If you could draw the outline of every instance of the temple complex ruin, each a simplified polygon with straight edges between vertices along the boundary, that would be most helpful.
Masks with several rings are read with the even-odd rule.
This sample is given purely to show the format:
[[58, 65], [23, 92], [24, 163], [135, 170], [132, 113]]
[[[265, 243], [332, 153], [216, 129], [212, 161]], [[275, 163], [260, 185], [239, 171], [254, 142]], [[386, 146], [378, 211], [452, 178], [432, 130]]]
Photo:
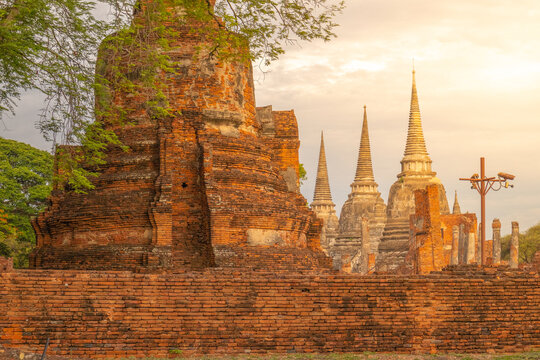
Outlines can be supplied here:
[[[130, 151], [110, 147], [106, 164], [102, 167], [98, 178], [93, 181], [95, 188], [86, 194], [77, 194], [57, 183], [50, 200], [52, 205], [33, 222], [37, 237], [37, 247], [31, 257], [31, 267], [57, 269], [166, 269], [185, 270], [221, 266], [324, 268], [331, 265], [320, 246], [320, 223], [299, 193], [298, 130], [294, 111], [273, 111], [271, 107], [256, 108], [251, 62], [220, 60], [206, 50], [207, 41], [201, 31], [193, 31], [202, 24], [183, 21], [183, 13], [171, 10], [168, 25], [175, 35], [169, 35], [170, 49], [161, 51], [160, 38], [150, 38], [150, 47], [169, 57], [173, 71], [157, 74], [172, 115], [157, 114], [146, 104], [155, 100], [150, 92], [134, 94], [123, 88], [112, 86], [115, 66], [129, 63], [134, 73], [127, 74], [136, 86], [144, 87], [141, 75], [145, 65], [145, 53], [113, 54], [107, 45], [113, 38], [104, 40], [96, 71], [110, 82], [104, 98], [98, 98], [96, 103], [109, 102], [127, 116], [128, 122], [119, 123], [106, 116], [99, 118], [106, 128], [113, 130]], [[133, 20], [134, 26], [146, 27], [153, 9], [152, 1], [143, 3]]]
[[[363, 259], [368, 259], [370, 254], [375, 257], [375, 270], [380, 272], [409, 273], [413, 271], [414, 264], [406, 259], [411, 241], [409, 219], [415, 212], [415, 190], [422, 190], [431, 185], [437, 186], [441, 214], [449, 214], [449, 208], [444, 187], [431, 168], [432, 161], [427, 151], [423, 134], [414, 70], [413, 69], [411, 98], [407, 140], [403, 158], [401, 162], [401, 171], [397, 176], [397, 181], [391, 186], [387, 206], [383, 201], [377, 188], [377, 184], [374, 180], [371, 158], [366, 107], [364, 107], [364, 118], [356, 173], [354, 181], [351, 185], [352, 190], [343, 206], [340, 216], [338, 233], [334, 242], [327, 250], [337, 263], [336, 268], [343, 268], [345, 256], [347, 266], [358, 272], [358, 266], [353, 265], [362, 257], [362, 247], [370, 253], [363, 255]], [[367, 230], [362, 231], [364, 219], [368, 222]]]
[[[315, 196], [312, 207], [322, 219], [318, 219], [299, 192], [298, 130], [294, 111], [274, 111], [271, 106], [256, 107], [250, 63], [219, 60], [205, 52], [195, 56], [206, 40], [194, 29], [198, 23], [169, 21], [178, 34], [167, 53], [175, 70], [158, 74], [171, 110], [168, 115], [151, 111], [152, 92], [135, 95], [119, 87], [110, 86], [102, 101], [111, 101], [128, 116], [129, 123], [119, 123], [104, 115], [97, 120], [114, 131], [130, 151], [110, 146], [107, 161], [88, 194], [77, 194], [64, 184], [56, 183], [48, 209], [33, 222], [38, 246], [31, 256], [31, 269], [13, 269], [13, 262], [0, 256], [0, 311], [0, 353], [7, 356], [15, 351], [20, 359], [59, 355], [68, 358], [164, 358], [214, 355], [279, 354], [299, 358], [300, 354], [385, 352], [414, 354], [512, 352], [534, 351], [540, 347], [540, 252], [530, 270], [513, 269], [518, 266], [518, 225], [513, 223], [511, 267], [474, 265], [476, 220], [473, 214], [449, 214], [443, 187], [434, 176], [423, 140], [414, 81], [409, 134], [401, 171], [391, 193], [386, 217], [372, 168], [365, 109], [357, 170], [349, 198], [342, 212], [343, 222], [338, 222], [330, 190], [324, 143], [322, 136]], [[367, 276], [346, 272], [372, 273], [375, 266], [377, 244], [384, 220], [399, 219], [399, 231], [411, 232], [411, 239], [391, 238], [387, 224], [379, 246], [386, 256], [399, 249], [397, 260], [410, 265], [418, 275], [375, 274]], [[120, 61], [134, 65], [130, 78], [139, 83], [143, 54], [123, 54], [115, 60], [103, 47], [97, 72], [109, 77]], [[322, 224], [333, 231], [322, 232], [325, 250], [340, 262], [339, 271], [331, 269], [331, 260], [323, 251], [320, 241]], [[144, 27], [152, 1], [147, 1], [133, 20]], [[172, 17], [182, 16], [182, 11], [170, 11]], [[79, 151], [69, 146], [63, 151]]]
[[[324, 146], [322, 142], [318, 168], [315, 198], [312, 208], [323, 221], [323, 233], [328, 234], [322, 248], [332, 258], [334, 270], [361, 273], [423, 274], [441, 270], [447, 265], [482, 264], [480, 235], [475, 214], [462, 213], [456, 191], [451, 215], [444, 187], [432, 169], [423, 134], [414, 69], [413, 71], [411, 99], [407, 139], [398, 179], [390, 188], [387, 207], [382, 198], [374, 178], [369, 137], [366, 105], [364, 112], [359, 153], [355, 176], [350, 193], [342, 208], [339, 219], [339, 228], [335, 224], [335, 206], [331, 199]], [[485, 265], [501, 265], [500, 223], [496, 218], [493, 223], [493, 238], [485, 240]], [[517, 235], [513, 235], [510, 267], [517, 268], [518, 244]], [[518, 234], [517, 223], [512, 223], [513, 234]]]

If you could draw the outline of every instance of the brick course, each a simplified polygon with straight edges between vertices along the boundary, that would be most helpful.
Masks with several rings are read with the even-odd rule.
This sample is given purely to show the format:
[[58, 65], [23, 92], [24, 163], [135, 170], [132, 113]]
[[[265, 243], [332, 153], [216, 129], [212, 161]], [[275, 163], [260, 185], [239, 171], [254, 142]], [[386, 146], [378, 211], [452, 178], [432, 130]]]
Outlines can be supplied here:
[[347, 352], [377, 351], [382, 352], [503, 352], [526, 351], [540, 346], [540, 279], [538, 274], [511, 270], [506, 267], [481, 269], [471, 265], [449, 267], [446, 271], [420, 276], [363, 276], [347, 274], [300, 272], [259, 272], [246, 269], [218, 269], [180, 274], [138, 274], [127, 272], [112, 272], [29, 270], [0, 273], [0, 344], [9, 347], [29, 348], [38, 352], [42, 350], [47, 337], [52, 338], [49, 353], [81, 357], [170, 356], [173, 348], [187, 354], [228, 353]]

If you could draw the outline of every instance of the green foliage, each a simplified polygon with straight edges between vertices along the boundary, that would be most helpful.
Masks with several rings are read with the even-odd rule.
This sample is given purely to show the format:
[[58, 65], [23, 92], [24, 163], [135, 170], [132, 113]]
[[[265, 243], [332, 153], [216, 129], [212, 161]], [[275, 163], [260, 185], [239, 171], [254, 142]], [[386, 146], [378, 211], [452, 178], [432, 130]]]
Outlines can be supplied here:
[[14, 257], [14, 266], [19, 267], [27, 267], [27, 256], [35, 243], [35, 235], [30, 223], [30, 219], [44, 209], [51, 190], [53, 160], [49, 153], [34, 148], [26, 144], [6, 139], [0, 138], [0, 255]]
[[169, 349], [169, 352], [170, 354], [181, 355], [183, 354], [183, 351], [181, 349], [173, 348], [174, 349]]
[[[136, 95], [143, 95], [143, 104], [153, 118], [163, 118], [173, 114], [166, 100], [160, 75], [174, 70], [166, 53], [174, 47], [168, 40], [181, 36], [163, 25], [168, 22], [194, 22], [200, 25], [191, 30], [201, 32], [206, 41], [198, 55], [240, 61], [259, 60], [266, 65], [284, 52], [284, 44], [320, 39], [327, 41], [334, 37], [334, 18], [344, 7], [342, 0], [218, 0], [214, 10], [208, 6], [209, 1], [180, 0], [154, 0], [149, 2], [138, 0], [0, 0], [0, 117], [5, 111], [14, 113], [16, 104], [22, 91], [36, 89], [45, 94], [46, 99], [41, 118], [37, 125], [46, 139], [58, 144], [79, 145], [79, 150], [66, 152], [59, 157], [60, 181], [79, 193], [92, 188], [91, 178], [96, 175], [105, 158], [104, 151], [108, 145], [121, 145], [113, 132], [94, 122], [95, 118], [111, 122], [128, 123], [127, 110], [116, 107], [107, 90], [113, 88]], [[110, 15], [106, 21], [97, 19], [94, 14], [97, 5], [110, 7]], [[144, 22], [132, 21], [144, 5], [152, 10], [145, 12]], [[122, 65], [117, 59], [127, 56], [141, 59], [142, 63], [128, 62]], [[98, 50], [109, 55], [101, 64], [96, 62]], [[106, 79], [98, 73], [105, 68], [110, 71]], [[171, 8], [183, 10], [171, 12]]]
[[302, 185], [304, 181], [305, 181], [309, 178], [307, 178], [307, 173], [304, 167], [303, 163], [299, 163], [299, 175], [300, 185]]
[[69, 181], [73, 188], [80, 191], [91, 187], [90, 177], [93, 173], [80, 166], [84, 162], [89, 162], [91, 167], [96, 162], [102, 162], [104, 158], [103, 149], [107, 143], [117, 142], [115, 135], [99, 126], [93, 125], [94, 115], [93, 109], [95, 76], [94, 71], [96, 50], [103, 37], [112, 30], [112, 25], [95, 18], [93, 14], [96, 2], [83, 0], [0, 0], [0, 115], [7, 111], [14, 113], [16, 102], [24, 90], [40, 90], [45, 96], [45, 102], [40, 119], [36, 125], [46, 139], [55, 143], [76, 144], [83, 145], [82, 155], [60, 166], [66, 169], [63, 174]]
[[[526, 263], [531, 262], [535, 253], [540, 250], [540, 223], [530, 228], [524, 233], [519, 233], [519, 263]], [[504, 260], [509, 261], [510, 253], [510, 249], [511, 235], [508, 235], [501, 238], [501, 258]]]
[[228, 0], [216, 2], [215, 15], [223, 19], [225, 24], [225, 28], [238, 35], [249, 43], [251, 60], [259, 59], [267, 65], [278, 58], [284, 51], [283, 44], [293, 44], [299, 41], [310, 41], [317, 39], [328, 41], [335, 37], [333, 30], [338, 25], [332, 20], [344, 7], [344, 1], [314, 0], [294, 0], [290, 1], [278, 0]]
[[104, 34], [110, 27], [105, 23], [96, 19], [92, 14], [95, 2], [82, 0], [0, 0], [0, 111], [14, 111], [14, 106], [22, 91], [33, 89], [39, 90], [47, 96], [41, 120], [37, 125], [47, 139], [55, 140], [57, 135], [63, 135], [66, 142], [77, 141], [77, 136], [73, 127], [92, 121], [92, 113], [88, 107], [93, 100], [94, 65], [95, 51]]

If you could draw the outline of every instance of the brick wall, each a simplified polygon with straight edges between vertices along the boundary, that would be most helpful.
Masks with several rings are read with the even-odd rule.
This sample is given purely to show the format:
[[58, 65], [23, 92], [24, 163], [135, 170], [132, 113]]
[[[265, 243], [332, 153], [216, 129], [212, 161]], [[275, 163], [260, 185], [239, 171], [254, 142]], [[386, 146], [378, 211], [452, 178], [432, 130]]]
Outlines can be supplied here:
[[470, 266], [464, 266], [429, 275], [405, 277], [391, 276], [364, 276], [328, 273], [255, 272], [244, 269], [217, 269], [203, 272], [179, 274], [136, 274], [128, 272], [108, 272], [29, 270], [0, 273], [0, 345], [42, 350], [47, 337], [51, 338], [50, 353], [74, 356], [104, 357], [119, 356], [168, 356], [175, 348], [186, 354], [220, 353], [355, 352], [370, 351], [393, 352], [504, 352], [523, 351], [540, 346], [540, 279], [538, 274], [511, 271], [507, 268], [488, 268], [483, 270]]

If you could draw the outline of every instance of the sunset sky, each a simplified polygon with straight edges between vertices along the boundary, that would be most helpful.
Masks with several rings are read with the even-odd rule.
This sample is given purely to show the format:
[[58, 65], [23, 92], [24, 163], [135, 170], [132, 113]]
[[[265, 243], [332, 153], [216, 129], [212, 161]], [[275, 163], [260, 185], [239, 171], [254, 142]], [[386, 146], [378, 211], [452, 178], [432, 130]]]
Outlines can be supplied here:
[[[479, 195], [467, 184], [457, 179], [479, 172], [479, 157], [486, 156], [487, 174], [495, 176], [500, 171], [516, 174], [515, 188], [490, 193], [487, 198], [487, 222], [489, 230], [494, 217], [500, 217], [503, 234], [510, 233], [510, 221], [518, 221], [522, 231], [540, 221], [540, 3], [536, 0], [474, 0], [433, 1], [429, 0], [349, 0], [345, 11], [336, 21], [342, 25], [337, 29], [338, 38], [328, 43], [316, 42], [290, 48], [282, 58], [271, 65], [267, 73], [255, 72], [257, 106], [273, 105], [274, 110], [294, 109], [299, 122], [301, 146], [300, 158], [308, 173], [308, 179], [302, 187], [302, 193], [312, 202], [321, 130], [325, 132], [325, 143], [332, 196], [339, 214], [353, 180], [360, 136], [363, 104], [367, 105], [374, 174], [383, 198], [387, 201], [389, 188], [399, 172], [406, 139], [411, 87], [412, 58], [415, 59], [417, 85], [425, 139], [436, 172], [446, 188], [450, 207], [453, 202], [454, 190], [458, 191], [462, 211], [479, 212]], [[31, 96], [25, 96], [20, 104], [17, 116], [3, 118], [8, 130], [0, 131], [0, 135], [49, 149], [33, 126], [41, 105]]]
[[406, 140], [411, 88], [412, 57], [415, 59], [416, 77], [425, 138], [434, 169], [445, 186], [451, 207], [457, 189], [462, 211], [479, 212], [480, 197], [467, 183], [457, 180], [479, 172], [479, 157], [485, 156], [487, 175], [495, 176], [500, 171], [516, 174], [515, 188], [489, 193], [487, 197], [487, 222], [489, 230], [494, 217], [500, 217], [503, 235], [511, 231], [510, 221], [519, 221], [521, 231], [540, 222], [540, 6], [537, 1], [500, 1], [350, 0], [344, 13], [339, 19], [338, 38], [329, 43], [304, 44], [301, 48], [292, 48], [278, 61], [258, 84], [257, 101], [259, 105], [273, 104], [275, 109], [294, 109], [299, 121], [301, 145], [300, 157], [308, 172], [308, 179], [301, 191], [312, 202], [321, 130], [324, 130], [328, 168], [333, 199], [338, 213], [347, 197], [354, 175], [361, 129], [362, 105], [367, 105], [374, 173], [383, 197], [387, 202], [389, 188], [399, 172]]

